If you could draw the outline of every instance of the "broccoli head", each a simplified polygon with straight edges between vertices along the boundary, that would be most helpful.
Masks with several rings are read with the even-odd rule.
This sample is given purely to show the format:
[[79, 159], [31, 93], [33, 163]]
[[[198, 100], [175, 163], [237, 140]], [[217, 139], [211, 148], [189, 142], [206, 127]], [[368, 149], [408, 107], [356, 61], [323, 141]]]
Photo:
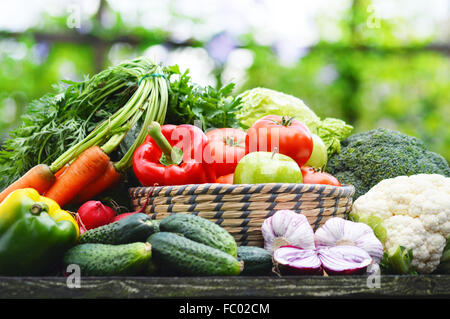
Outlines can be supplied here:
[[355, 199], [364, 194], [371, 188], [382, 180], [399, 176], [408, 176], [422, 173], [425, 174], [439, 174], [450, 177], [450, 169], [448, 163], [441, 155], [427, 150], [425, 144], [417, 138], [396, 131], [383, 128], [378, 128], [370, 131], [354, 134], [341, 143], [341, 152], [330, 157], [326, 169], [326, 171], [335, 176], [343, 184], [351, 184], [355, 186]]

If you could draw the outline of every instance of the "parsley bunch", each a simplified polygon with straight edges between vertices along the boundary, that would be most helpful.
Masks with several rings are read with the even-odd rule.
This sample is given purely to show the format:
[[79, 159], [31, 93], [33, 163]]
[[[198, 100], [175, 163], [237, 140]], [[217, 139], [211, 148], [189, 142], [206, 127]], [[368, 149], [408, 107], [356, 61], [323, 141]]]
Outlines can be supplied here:
[[242, 107], [241, 98], [231, 96], [235, 84], [231, 83], [223, 87], [217, 89], [210, 86], [203, 87], [197, 84], [193, 83], [189, 74], [189, 69], [182, 74], [177, 64], [164, 69], [170, 83], [168, 108], [166, 118], [166, 123], [175, 124], [193, 124], [196, 120], [200, 121], [203, 129], [231, 127], [240, 127], [235, 114]]

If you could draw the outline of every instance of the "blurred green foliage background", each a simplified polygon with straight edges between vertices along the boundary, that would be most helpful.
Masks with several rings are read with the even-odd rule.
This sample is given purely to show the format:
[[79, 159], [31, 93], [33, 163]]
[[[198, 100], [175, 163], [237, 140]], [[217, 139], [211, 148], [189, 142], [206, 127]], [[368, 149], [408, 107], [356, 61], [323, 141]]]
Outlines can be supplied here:
[[[430, 149], [441, 154], [450, 162], [450, 92], [449, 1], [428, 1], [427, 6], [437, 6], [434, 11], [421, 13], [419, 1], [400, 1], [401, 5], [394, 9], [376, 12], [378, 1], [361, 0], [345, 1], [320, 1], [311, 9], [306, 1], [183, 1], [101, 1], [61, 1], [57, 11], [53, 6], [55, 1], [39, 2], [41, 6], [33, 9], [37, 19], [29, 19], [22, 25], [9, 25], [4, 19], [0, 26], [0, 139], [7, 138], [9, 130], [20, 124], [20, 116], [30, 101], [52, 90], [52, 85], [64, 79], [79, 80], [121, 60], [141, 55], [149, 55], [166, 64], [179, 64], [182, 69], [189, 68], [195, 80], [202, 84], [222, 85], [232, 81], [237, 83], [235, 94], [259, 86], [275, 89], [299, 97], [321, 117], [338, 117], [353, 125], [356, 132], [379, 127], [388, 127], [419, 137], [427, 143]], [[14, 10], [20, 9], [14, 21], [27, 18], [26, 12], [33, 8], [29, 3], [19, 1], [11, 8], [12, 2], [3, 1], [0, 6], [11, 11], [2, 14], [14, 15]], [[304, 19], [311, 29], [300, 29], [291, 6], [295, 2], [299, 20]], [[420, 9], [410, 16], [404, 16], [405, 6], [414, 5]], [[275, 7], [279, 20], [264, 19], [264, 12], [273, 12]], [[282, 22], [278, 29], [273, 27]]]

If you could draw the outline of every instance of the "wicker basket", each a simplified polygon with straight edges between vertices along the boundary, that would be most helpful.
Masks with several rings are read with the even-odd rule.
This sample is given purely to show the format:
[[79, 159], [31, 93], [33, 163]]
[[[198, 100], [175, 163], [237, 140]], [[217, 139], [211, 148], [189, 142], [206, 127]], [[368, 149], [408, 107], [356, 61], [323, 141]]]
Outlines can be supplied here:
[[337, 216], [345, 218], [351, 208], [354, 188], [351, 184], [338, 187], [328, 185], [308, 184], [291, 184], [273, 183], [271, 184], [196, 184], [173, 186], [141, 187], [130, 188], [129, 192], [133, 209], [137, 210], [145, 206], [144, 212], [154, 219], [161, 219], [175, 213], [188, 213], [197, 215], [217, 223], [233, 235], [239, 245], [263, 246], [263, 240], [261, 228], [264, 219], [274, 214], [277, 210], [288, 209], [305, 215], [315, 230], [329, 218]]

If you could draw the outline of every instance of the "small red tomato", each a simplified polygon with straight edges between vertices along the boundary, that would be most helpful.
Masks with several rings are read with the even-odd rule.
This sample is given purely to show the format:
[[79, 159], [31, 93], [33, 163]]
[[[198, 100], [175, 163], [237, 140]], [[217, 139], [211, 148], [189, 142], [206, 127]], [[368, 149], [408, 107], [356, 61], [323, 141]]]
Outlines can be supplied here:
[[303, 166], [301, 169], [304, 184], [323, 184], [337, 186], [341, 186], [341, 185], [337, 178], [328, 173], [317, 170], [311, 167]]
[[246, 138], [246, 154], [251, 152], [262, 151], [271, 152], [275, 150], [280, 153], [290, 157], [295, 160], [300, 167], [306, 164], [312, 154], [313, 148], [313, 141], [312, 136], [307, 126], [291, 117], [274, 115], [267, 115], [255, 122], [248, 130]]
[[220, 128], [211, 130], [206, 133], [209, 142], [208, 143], [214, 164], [217, 176], [224, 176], [233, 173], [239, 161], [245, 154], [245, 144], [246, 132], [242, 130], [234, 128]]
[[230, 173], [232, 174], [225, 175], [218, 178], [217, 179], [216, 183], [227, 184], [233, 184], [234, 182], [234, 173]]

